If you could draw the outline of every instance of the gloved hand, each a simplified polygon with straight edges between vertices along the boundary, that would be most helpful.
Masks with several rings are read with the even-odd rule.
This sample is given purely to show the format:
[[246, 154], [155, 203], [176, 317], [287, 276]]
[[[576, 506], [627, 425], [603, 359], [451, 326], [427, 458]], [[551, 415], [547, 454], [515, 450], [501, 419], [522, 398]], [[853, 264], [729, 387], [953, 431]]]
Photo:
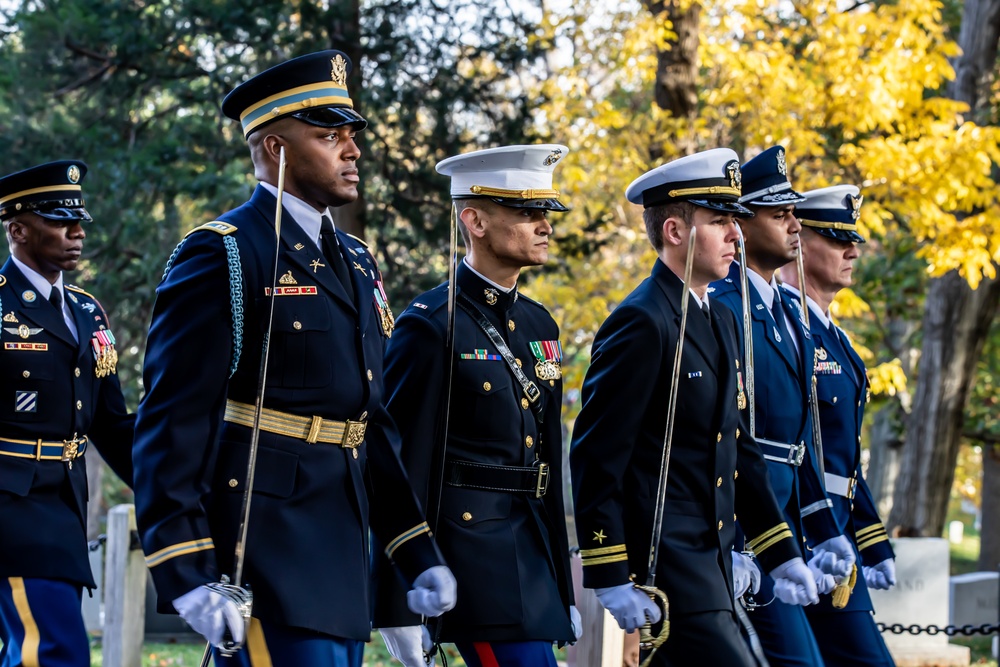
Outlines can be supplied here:
[[896, 578], [894, 560], [893, 558], [888, 558], [873, 566], [863, 566], [863, 573], [868, 588], [876, 590], [887, 590], [896, 584]]
[[575, 605], [571, 605], [569, 608], [569, 612], [572, 629], [574, 636], [577, 641], [582, 637], [583, 632], [582, 619], [580, 613]]
[[856, 561], [856, 557], [850, 541], [842, 534], [816, 545], [813, 549], [813, 557], [810, 562], [815, 561], [817, 566], [825, 573], [838, 577], [845, 577], [849, 576]]
[[172, 604], [184, 621], [215, 647], [221, 647], [225, 630], [227, 626], [233, 639], [237, 644], [243, 643], [245, 632], [244, 621], [239, 609], [235, 603], [207, 587], [202, 585], [175, 599]]
[[433, 645], [432, 641], [426, 626], [415, 626], [380, 628], [379, 631], [382, 636], [387, 649], [391, 656], [402, 663], [406, 667], [434, 667], [435, 661], [433, 656], [429, 663], [424, 660], [425, 653], [430, 651]]
[[816, 584], [817, 590], [820, 595], [829, 594], [836, 586], [836, 581], [833, 575], [825, 573], [820, 567], [818, 562], [819, 556], [813, 556], [807, 564], [809, 569], [812, 574]]
[[775, 580], [774, 595], [784, 603], [792, 605], [806, 605], [818, 603], [818, 595], [815, 581], [811, 572], [800, 557], [795, 557], [774, 568], [769, 574]]
[[740, 598], [746, 593], [748, 589], [755, 594], [759, 592], [761, 580], [760, 572], [756, 565], [751, 558], [740, 552], [736, 551], [732, 551], [732, 563], [734, 594], [734, 598]]
[[612, 615], [622, 629], [631, 632], [643, 626], [647, 620], [652, 623], [659, 621], [661, 616], [659, 608], [645, 593], [638, 590], [633, 584], [629, 583], [617, 586], [594, 589], [600, 602]]
[[407, 594], [407, 603], [410, 610], [414, 613], [429, 617], [436, 617], [452, 609], [456, 605], [457, 583], [449, 568], [438, 565], [430, 568], [421, 573], [414, 582], [413, 587]]

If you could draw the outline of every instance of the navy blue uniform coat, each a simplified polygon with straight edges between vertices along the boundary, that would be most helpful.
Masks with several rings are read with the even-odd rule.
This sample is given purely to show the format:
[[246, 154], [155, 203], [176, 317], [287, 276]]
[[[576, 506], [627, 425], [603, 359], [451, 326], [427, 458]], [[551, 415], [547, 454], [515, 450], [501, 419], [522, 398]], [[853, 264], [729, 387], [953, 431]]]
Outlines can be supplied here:
[[[117, 373], [97, 378], [91, 341], [97, 331], [110, 328], [106, 313], [94, 297], [76, 287], [65, 285], [66, 302], [74, 316], [78, 341], [74, 340], [61, 313], [39, 294], [11, 259], [0, 270], [0, 309], [5, 317], [0, 334], [0, 376], [5, 395], [0, 404], [0, 439], [61, 441], [86, 434], [119, 477], [132, 485], [131, 450], [135, 417], [127, 413]], [[66, 580], [92, 589], [95, 585], [88, 558], [86, 528], [87, 479], [85, 457], [77, 458], [70, 467], [63, 461], [0, 456], [0, 534], [4, 542], [0, 554], [0, 577], [28, 577]], [[37, 392], [34, 411], [15, 411], [15, 393]], [[22, 343], [45, 345], [45, 349], [16, 349]], [[23, 339], [17, 329], [40, 331]]]
[[[300, 416], [339, 420], [367, 420], [366, 440], [356, 459], [348, 449], [262, 431], [249, 524], [244, 579], [254, 590], [254, 616], [277, 624], [314, 630], [339, 638], [366, 640], [370, 637], [369, 523], [384, 544], [396, 543], [393, 557], [411, 581], [423, 570], [441, 562], [392, 444], [399, 437], [383, 405], [382, 360], [385, 338], [373, 297], [378, 270], [363, 242], [337, 231], [352, 280], [353, 294], [347, 294], [317, 246], [285, 210], [278, 261], [278, 276], [287, 274], [299, 293], [275, 297], [264, 407]], [[139, 407], [135, 453], [137, 519], [162, 608], [182, 594], [233, 571], [233, 553], [246, 474], [251, 429], [222, 420], [227, 399], [253, 405], [257, 389], [275, 250], [274, 221], [276, 198], [259, 186], [249, 202], [219, 218], [225, 225], [205, 225], [189, 235], [178, 248], [159, 288], [148, 340], [144, 377], [147, 392]], [[227, 238], [237, 242], [241, 275], [232, 272]], [[239, 350], [238, 368], [230, 379], [230, 367]]]
[[[492, 288], [463, 263], [458, 266], [456, 282], [459, 292], [469, 296], [497, 329], [527, 375], [541, 389], [545, 420], [539, 424], [524, 398], [522, 387], [491, 341], [464, 310], [456, 310], [455, 353], [447, 447], [447, 459], [491, 465], [530, 467], [538, 460], [549, 464], [550, 476], [547, 493], [540, 500], [529, 494], [444, 485], [436, 539], [459, 584], [457, 607], [442, 617], [441, 640], [452, 642], [489, 641], [573, 641], [568, 609], [573, 602], [563, 498], [561, 406], [562, 381], [537, 378], [531, 341], [557, 341], [560, 331], [545, 308], [514, 290], [509, 295]], [[448, 383], [445, 342], [447, 323], [447, 287], [446, 283], [416, 298], [401, 316], [386, 353], [388, 408], [402, 433], [402, 460], [421, 500], [432, 500], [438, 489], [431, 488], [441, 405]], [[380, 603], [375, 622], [381, 627], [418, 624], [421, 620], [405, 608], [405, 585], [383, 566], [378, 578]], [[494, 358], [476, 358], [475, 350], [483, 350]]]

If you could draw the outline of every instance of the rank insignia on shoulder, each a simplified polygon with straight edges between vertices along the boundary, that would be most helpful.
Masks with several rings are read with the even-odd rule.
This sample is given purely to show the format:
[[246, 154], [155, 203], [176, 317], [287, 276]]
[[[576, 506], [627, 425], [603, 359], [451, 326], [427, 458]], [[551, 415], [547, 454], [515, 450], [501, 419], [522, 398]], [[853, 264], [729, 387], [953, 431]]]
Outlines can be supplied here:
[[282, 285], [295, 285], [299, 283], [297, 281], [292, 275], [291, 269], [285, 273], [286, 274], [281, 275], [278, 282]]
[[13, 311], [3, 316], [3, 322], [12, 323], [17, 323], [20, 321], [16, 317]]
[[535, 372], [538, 379], [552, 381], [562, 379], [561, 364], [563, 352], [560, 340], [549, 340], [547, 341], [531, 341], [530, 346], [531, 350], [536, 359]]
[[[383, 335], [387, 338], [391, 338], [395, 323], [393, 314], [389, 305], [382, 283], [381, 279], [375, 279], [373, 294], [375, 308], [379, 316], [379, 320]], [[358, 266], [356, 262], [354, 266]]]
[[472, 353], [461, 353], [458, 358], [465, 360], [477, 360], [498, 361], [502, 361], [502, 356], [494, 354], [489, 354], [486, 349], [477, 349]]

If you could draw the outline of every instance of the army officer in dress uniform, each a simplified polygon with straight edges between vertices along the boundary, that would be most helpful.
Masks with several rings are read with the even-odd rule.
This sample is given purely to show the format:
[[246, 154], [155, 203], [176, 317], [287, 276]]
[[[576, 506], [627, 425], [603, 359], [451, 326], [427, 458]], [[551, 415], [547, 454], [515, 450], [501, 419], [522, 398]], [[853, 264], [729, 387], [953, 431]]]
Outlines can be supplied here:
[[[826, 488], [839, 529], [850, 538], [863, 564], [864, 577], [858, 577], [846, 608], [836, 609], [825, 596], [819, 605], [807, 608], [807, 615], [827, 667], [892, 667], [894, 663], [875, 624], [868, 588], [887, 589], [895, 584], [894, 554], [861, 470], [861, 425], [869, 390], [865, 366], [845, 334], [832, 320], [828, 308], [839, 291], [852, 285], [853, 262], [859, 255], [858, 244], [866, 241], [856, 230], [862, 198], [857, 186], [839, 185], [803, 193], [805, 200], [795, 210], [803, 227], [801, 238], [811, 334], [815, 345], [817, 389], [824, 455]], [[801, 300], [797, 273], [785, 272], [785, 288], [799, 305]]]
[[[431, 617], [454, 605], [454, 580], [441, 559], [393, 447], [398, 435], [383, 405], [382, 355], [393, 325], [377, 265], [364, 242], [333, 228], [331, 209], [357, 199], [359, 150], [354, 137], [367, 123], [353, 108], [346, 85], [350, 63], [342, 52], [330, 50], [295, 58], [257, 75], [228, 94], [222, 112], [241, 122], [260, 184], [247, 203], [188, 234], [171, 257], [159, 287], [148, 340], [144, 377], [148, 391], [139, 407], [135, 455], [137, 516], [145, 554], [160, 598], [216, 646], [227, 628], [238, 642], [243, 632], [237, 605], [209, 586], [235, 570], [234, 548], [247, 481], [248, 457], [264, 340], [271, 338], [243, 574], [254, 595], [246, 647], [226, 663], [357, 667], [370, 634], [369, 525], [380, 539], [387, 555], [416, 587], [410, 602]], [[276, 200], [281, 148], [286, 154], [282, 222], [276, 250]]]
[[[457, 287], [453, 359], [448, 361], [448, 283], [418, 297], [402, 315], [386, 354], [387, 407], [402, 432], [402, 459], [420, 498], [432, 506], [440, 498], [435, 536], [458, 581], [458, 605], [440, 619], [439, 640], [455, 643], [469, 666], [556, 666], [551, 644], [575, 640], [571, 619], [573, 597], [562, 491], [561, 370], [562, 351], [557, 324], [545, 308], [517, 289], [521, 268], [546, 263], [552, 229], [546, 214], [567, 210], [553, 186], [553, 170], [569, 149], [559, 145], [503, 146], [448, 158], [437, 165], [438, 172], [451, 176], [451, 192], [467, 254], [456, 270]], [[420, 619], [405, 608], [405, 585], [390, 571], [379, 576], [380, 602], [375, 621], [390, 645], [398, 645], [397, 657], [412, 667], [420, 665]], [[445, 451], [438, 448], [442, 415], [449, 415]], [[436, 474], [444, 458], [443, 482]], [[450, 407], [440, 404], [450, 394]]]
[[[597, 333], [583, 390], [583, 406], [574, 428], [571, 464], [584, 581], [624, 629], [630, 632], [661, 615], [648, 596], [629, 583], [646, 581], [669, 394], [683, 298], [690, 302], [681, 367], [656, 581], [669, 597], [671, 634], [654, 657], [654, 665], [754, 665], [753, 660], [741, 637], [734, 604], [732, 558], [737, 513], [748, 535], [758, 541], [757, 558], [780, 586], [803, 598], [815, 597], [815, 584], [770, 488], [766, 465], [747, 428], [743, 374], [732, 313], [707, 298], [708, 283], [726, 275], [734, 256], [735, 216], [751, 214], [736, 201], [740, 195], [738, 159], [730, 149], [714, 149], [675, 160], [646, 173], [630, 185], [625, 196], [643, 207], [647, 234], [658, 256], [650, 275], [613, 311]], [[682, 283], [691, 228], [697, 228], [690, 286]]]
[[63, 272], [77, 269], [86, 235], [83, 225], [91, 221], [80, 186], [88, 168], [82, 161], [66, 160], [41, 165], [0, 178], [0, 214], [11, 255], [0, 271], [0, 311], [2, 318], [0, 373], [3, 395], [0, 407], [0, 583], [0, 666], [41, 665], [48, 667], [77, 667], [90, 665], [89, 643], [81, 614], [81, 589], [95, 587], [88, 556], [86, 532], [87, 477], [84, 453], [92, 443], [118, 475], [130, 486], [132, 482], [131, 450], [135, 417], [127, 413], [119, 382], [114, 337], [105, 310], [94, 297], [76, 286], [64, 284]]

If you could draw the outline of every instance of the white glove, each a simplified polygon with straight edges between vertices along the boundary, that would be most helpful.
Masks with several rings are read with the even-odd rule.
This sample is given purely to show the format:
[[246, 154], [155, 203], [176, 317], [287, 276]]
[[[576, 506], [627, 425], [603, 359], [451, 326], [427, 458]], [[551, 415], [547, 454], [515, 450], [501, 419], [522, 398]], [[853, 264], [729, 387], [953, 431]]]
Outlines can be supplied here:
[[846, 577], [850, 575], [856, 560], [855, 554], [850, 541], [842, 534], [816, 545], [813, 549], [813, 557], [810, 562], [816, 561], [816, 566], [825, 573], [838, 577]]
[[583, 633], [582, 619], [580, 613], [575, 605], [571, 605], [569, 608], [569, 613], [572, 629], [574, 636], [577, 641], [582, 637]]
[[218, 648], [222, 644], [224, 632], [227, 626], [234, 641], [240, 645], [244, 639], [245, 627], [243, 618], [236, 604], [218, 593], [203, 585], [175, 599], [172, 604], [179, 614], [193, 629], [204, 637], [209, 643]]
[[893, 558], [888, 558], [873, 566], [863, 566], [864, 578], [869, 589], [878, 590], [887, 590], [896, 584], [896, 578], [894, 560]]
[[647, 620], [653, 624], [660, 620], [661, 613], [658, 607], [647, 594], [639, 590], [629, 583], [611, 587], [595, 589], [595, 593], [603, 606], [610, 612], [621, 628], [627, 632], [631, 632], [643, 626]]
[[813, 556], [810, 560], [807, 565], [814, 578], [819, 595], [829, 594], [836, 586], [836, 582], [834, 576], [824, 572], [818, 562], [819, 556]]
[[421, 573], [414, 582], [413, 587], [407, 594], [407, 603], [411, 612], [428, 617], [436, 617], [454, 608], [456, 603], [457, 583], [449, 567], [438, 565], [430, 568]]
[[391, 656], [402, 663], [406, 667], [434, 667], [436, 661], [432, 656], [429, 663], [425, 661], [425, 654], [429, 652], [433, 645], [426, 626], [418, 626], [394, 627], [378, 629]]
[[795, 557], [774, 568], [769, 574], [775, 580], [774, 595], [784, 603], [792, 605], [806, 605], [818, 603], [818, 597], [816, 583], [811, 572], [800, 557]]
[[748, 589], [755, 594], [759, 592], [761, 580], [760, 572], [756, 565], [751, 558], [740, 552], [736, 551], [732, 551], [732, 563], [734, 594], [734, 598], [740, 598], [746, 593]]

